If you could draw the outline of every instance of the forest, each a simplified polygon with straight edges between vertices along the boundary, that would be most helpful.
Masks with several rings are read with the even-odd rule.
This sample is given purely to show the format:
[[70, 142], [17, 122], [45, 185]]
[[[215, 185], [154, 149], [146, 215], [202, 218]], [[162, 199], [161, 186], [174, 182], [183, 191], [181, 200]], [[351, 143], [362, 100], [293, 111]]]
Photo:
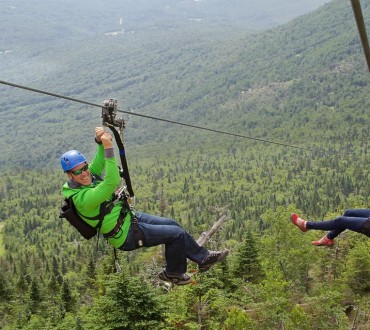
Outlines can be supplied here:
[[[333, 247], [315, 247], [310, 243], [324, 234], [318, 231], [301, 232], [290, 222], [290, 213], [296, 212], [311, 220], [331, 219], [351, 208], [370, 208], [370, 157], [368, 140], [370, 124], [369, 76], [349, 2], [340, 0], [332, 2], [309, 14], [278, 27], [259, 32], [237, 30], [233, 34], [217, 29], [208, 29], [180, 36], [161, 31], [153, 33], [151, 41], [127, 36], [121, 42], [102, 40], [99, 36], [78, 47], [67, 47], [59, 56], [69, 59], [62, 71], [50, 62], [43, 76], [30, 60], [28, 74], [36, 76], [29, 83], [90, 101], [116, 96], [123, 108], [135, 112], [242, 134], [253, 138], [241, 138], [152, 121], [132, 115], [128, 116], [125, 137], [128, 162], [138, 210], [175, 219], [196, 238], [211, 227], [221, 212], [226, 212], [229, 218], [207, 244], [207, 248], [215, 250], [227, 247], [231, 252], [225, 262], [204, 273], [197, 273], [195, 264], [189, 262], [188, 269], [194, 280], [192, 285], [170, 287], [155, 276], [163, 268], [163, 247], [118, 253], [121, 272], [115, 270], [113, 249], [102, 239], [85, 240], [64, 220], [59, 218], [62, 185], [66, 179], [59, 167], [59, 156], [69, 148], [79, 148], [90, 158], [95, 150], [94, 127], [101, 125], [100, 110], [6, 87], [0, 87], [0, 169], [0, 329], [165, 329], [203, 330], [288, 329], [370, 329], [370, 240], [364, 235], [347, 231], [337, 238]], [[365, 20], [370, 21], [370, 5], [363, 3]], [[47, 58], [53, 51], [47, 49], [35, 59]], [[94, 60], [88, 54], [95, 49]]]
[[[224, 154], [210, 154], [201, 150], [190, 156], [181, 152], [182, 158], [174, 152], [163, 160], [162, 156], [131, 165], [140, 210], [176, 218], [196, 238], [214, 222], [220, 209], [227, 206], [230, 218], [206, 246], [213, 249], [226, 246], [232, 250], [226, 262], [216, 266], [207, 273], [194, 275], [195, 285], [169, 289], [155, 277], [163, 263], [161, 248], [154, 248], [118, 253], [122, 272], [115, 272], [112, 249], [102, 241], [96, 248], [96, 240], [86, 241], [64, 220], [58, 219], [58, 206], [60, 202], [60, 184], [63, 180], [63, 174], [54, 170], [24, 170], [20, 168], [8, 172], [0, 181], [1, 204], [0, 217], [6, 221], [2, 231], [3, 255], [1, 259], [1, 326], [5, 329], [106, 329], [281, 329], [317, 329], [329, 327], [366, 329], [369, 325], [370, 245], [366, 236], [351, 232], [343, 233], [333, 248], [319, 248], [311, 245], [311, 240], [319, 238], [320, 232], [302, 233], [290, 223], [289, 216], [291, 212], [300, 212], [314, 219], [333, 217], [345, 209], [369, 205], [369, 169], [353, 166], [352, 162], [339, 161], [334, 154], [324, 158], [283, 150], [260, 150], [254, 154], [246, 149], [232, 147]], [[370, 157], [361, 153], [356, 157], [358, 162], [366, 164]], [[189, 272], [196, 267], [189, 263]]]

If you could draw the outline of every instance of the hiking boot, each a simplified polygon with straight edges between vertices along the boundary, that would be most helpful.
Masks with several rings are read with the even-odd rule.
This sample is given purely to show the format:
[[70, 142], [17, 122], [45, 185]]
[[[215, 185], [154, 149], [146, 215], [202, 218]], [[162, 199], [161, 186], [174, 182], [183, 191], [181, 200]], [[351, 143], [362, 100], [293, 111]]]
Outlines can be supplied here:
[[206, 257], [202, 262], [203, 263], [198, 264], [199, 270], [200, 272], [204, 272], [209, 270], [213, 265], [224, 260], [228, 254], [230, 250], [226, 249], [222, 251], [208, 251], [208, 255]]
[[174, 283], [172, 284], [181, 285], [185, 285], [191, 283], [191, 278], [189, 275], [185, 274], [169, 274], [163, 269], [158, 275], [159, 278], [164, 281]]
[[295, 226], [296, 225], [302, 232], [307, 232], [306, 221], [300, 218], [298, 214], [294, 213], [292, 213], [291, 216], [291, 220]]
[[316, 246], [332, 246], [334, 245], [334, 241], [333, 239], [329, 239], [326, 235], [320, 239], [316, 241], [312, 241], [312, 244]]

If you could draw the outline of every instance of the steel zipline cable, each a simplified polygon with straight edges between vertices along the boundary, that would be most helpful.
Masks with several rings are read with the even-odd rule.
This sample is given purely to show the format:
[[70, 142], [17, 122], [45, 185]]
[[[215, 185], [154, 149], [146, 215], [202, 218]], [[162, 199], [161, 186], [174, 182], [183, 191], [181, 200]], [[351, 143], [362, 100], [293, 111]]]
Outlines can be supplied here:
[[[231, 136], [262, 142], [270, 144], [278, 145], [286, 147], [298, 149], [311, 152], [315, 152], [315, 151], [305, 147], [301, 147], [294, 145], [259, 138], [251, 137], [246, 135], [219, 130], [197, 125], [189, 124], [172, 120], [157, 117], [134, 112], [132, 111], [120, 110], [116, 110], [119, 112], [135, 116], [146, 118], [169, 123], [188, 127], [198, 129]], [[64, 99], [75, 102], [100, 108], [104, 106], [98, 104], [84, 101], [79, 99], [66, 96], [38, 89], [0, 80], [0, 84], [26, 90], [33, 92], [51, 96], [58, 98]]]
[[370, 71], [370, 49], [366, 29], [362, 12], [361, 5], [359, 0], [351, 0], [352, 7], [356, 22], [358, 29], [366, 60], [369, 71]]

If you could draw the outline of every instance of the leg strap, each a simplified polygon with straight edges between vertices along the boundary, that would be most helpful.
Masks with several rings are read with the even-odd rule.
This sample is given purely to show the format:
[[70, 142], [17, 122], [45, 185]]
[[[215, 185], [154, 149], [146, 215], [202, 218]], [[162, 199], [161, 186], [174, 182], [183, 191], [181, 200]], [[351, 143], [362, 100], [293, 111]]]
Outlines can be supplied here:
[[139, 227], [139, 222], [135, 214], [133, 212], [131, 215], [131, 224], [133, 232], [136, 248], [139, 248], [144, 246], [145, 242], [145, 238], [140, 228]]

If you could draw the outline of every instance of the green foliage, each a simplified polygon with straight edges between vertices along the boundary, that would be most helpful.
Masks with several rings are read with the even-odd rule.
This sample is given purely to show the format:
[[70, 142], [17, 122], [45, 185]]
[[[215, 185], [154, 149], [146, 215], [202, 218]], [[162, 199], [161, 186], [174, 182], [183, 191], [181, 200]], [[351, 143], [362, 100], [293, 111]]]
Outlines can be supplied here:
[[353, 291], [359, 293], [370, 292], [370, 240], [366, 238], [362, 240], [358, 239], [356, 245], [349, 251], [346, 262], [345, 274], [344, 276], [348, 285], [350, 286]]
[[2, 229], [4, 224], [1, 221], [0, 224], [0, 257], [4, 255], [3, 240], [3, 238], [2, 240], [3, 234], [1, 232]]
[[286, 326], [287, 329], [292, 329], [310, 330], [311, 328], [310, 324], [309, 323], [309, 317], [301, 306], [297, 305], [291, 309], [291, 311], [289, 317], [289, 319]]
[[147, 285], [138, 277], [133, 277], [125, 272], [103, 276], [102, 281], [102, 286], [103, 293], [96, 297], [83, 318], [85, 326], [89, 329], [125, 329], [129, 330], [150, 329], [158, 329], [164, 320], [163, 313], [160, 307], [159, 301], [156, 296], [156, 292]]
[[243, 237], [242, 245], [239, 250], [236, 258], [233, 272], [233, 276], [237, 278], [241, 278], [247, 281], [255, 282], [260, 281], [263, 274], [262, 268], [260, 264], [260, 260], [255, 240], [251, 231], [247, 229]]
[[254, 327], [254, 323], [248, 314], [244, 311], [234, 307], [229, 310], [228, 316], [223, 326], [222, 325], [222, 330], [236, 330], [253, 329]]

